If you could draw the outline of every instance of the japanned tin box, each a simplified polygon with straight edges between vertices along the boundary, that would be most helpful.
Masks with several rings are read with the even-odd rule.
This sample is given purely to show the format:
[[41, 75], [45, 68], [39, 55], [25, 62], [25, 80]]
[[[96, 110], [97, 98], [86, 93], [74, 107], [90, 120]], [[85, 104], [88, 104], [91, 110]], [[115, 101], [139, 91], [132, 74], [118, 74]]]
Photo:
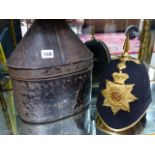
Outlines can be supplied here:
[[93, 55], [70, 29], [67, 25], [64, 20], [35, 20], [33, 24], [19, 44], [9, 59], [7, 63], [9, 68], [9, 72], [13, 82], [13, 86], [15, 102], [18, 112], [22, 120], [31, 123], [38, 123], [53, 122], [68, 118], [80, 113], [84, 112], [89, 108], [91, 96], [91, 90]]

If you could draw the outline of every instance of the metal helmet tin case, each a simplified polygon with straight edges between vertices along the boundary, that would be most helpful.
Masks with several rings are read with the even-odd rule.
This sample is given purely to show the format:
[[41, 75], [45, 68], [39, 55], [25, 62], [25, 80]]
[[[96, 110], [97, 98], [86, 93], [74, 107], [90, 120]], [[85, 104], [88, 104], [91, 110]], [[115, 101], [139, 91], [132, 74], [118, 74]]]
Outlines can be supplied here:
[[76, 35], [72, 31], [68, 26], [64, 20], [35, 20], [33, 24], [19, 44], [9, 59], [7, 63], [9, 68], [9, 72], [12, 79], [13, 85], [14, 95], [16, 107], [19, 114], [22, 119], [28, 122], [34, 123], [38, 123], [54, 121], [69, 117], [78, 113], [84, 110], [89, 106], [90, 102], [91, 92], [91, 88], [93, 57], [92, 53], [88, 50]]
[[129, 36], [128, 36], [125, 43], [124, 48], [125, 52], [120, 58], [111, 61], [106, 67], [104, 71], [100, 85], [99, 93], [97, 103], [97, 115], [96, 122], [97, 130], [99, 134], [103, 131], [104, 132], [105, 127], [112, 131], [121, 132], [119, 131], [124, 131], [132, 127], [138, 123], [145, 114], [148, 107], [151, 101], [151, 96], [150, 83], [148, 73], [145, 65], [138, 60], [133, 58], [128, 55], [129, 45]]

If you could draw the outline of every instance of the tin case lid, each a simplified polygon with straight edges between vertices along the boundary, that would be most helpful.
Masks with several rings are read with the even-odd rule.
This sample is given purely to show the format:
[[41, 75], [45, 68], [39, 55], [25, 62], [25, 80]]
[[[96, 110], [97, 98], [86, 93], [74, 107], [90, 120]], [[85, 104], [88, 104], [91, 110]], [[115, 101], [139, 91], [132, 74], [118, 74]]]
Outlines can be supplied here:
[[76, 35], [69, 27], [66, 23], [65, 20], [35, 20], [31, 27], [23, 38], [17, 46], [16, 48], [10, 57], [7, 62], [8, 67], [10, 68], [17, 69], [22, 69], [20, 70], [27, 69], [33, 70], [36, 69], [41, 69], [45, 68], [58, 66], [71, 65], [77, 62], [86, 61], [87, 61], [93, 58], [93, 55]]

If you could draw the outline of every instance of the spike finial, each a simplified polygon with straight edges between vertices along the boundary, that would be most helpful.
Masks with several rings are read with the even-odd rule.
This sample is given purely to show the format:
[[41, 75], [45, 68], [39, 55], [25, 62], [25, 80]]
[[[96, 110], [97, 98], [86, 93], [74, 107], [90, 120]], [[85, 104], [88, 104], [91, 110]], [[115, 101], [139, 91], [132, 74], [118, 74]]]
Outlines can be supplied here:
[[129, 49], [130, 51], [130, 46], [129, 33], [127, 33], [125, 41], [123, 48], [124, 50], [124, 54], [122, 55], [127, 56], [128, 54]]
[[95, 26], [92, 26], [91, 35], [92, 35], [92, 39], [95, 39]]

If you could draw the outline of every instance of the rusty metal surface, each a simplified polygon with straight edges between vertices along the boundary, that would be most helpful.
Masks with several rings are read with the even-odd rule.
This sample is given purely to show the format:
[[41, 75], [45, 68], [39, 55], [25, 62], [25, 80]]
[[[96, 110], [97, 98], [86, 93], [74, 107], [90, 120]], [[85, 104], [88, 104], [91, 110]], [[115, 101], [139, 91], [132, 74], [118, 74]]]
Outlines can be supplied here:
[[[13, 85], [14, 95], [16, 107], [19, 114], [22, 119], [28, 122], [35, 123], [39, 123], [55, 121], [69, 117], [75, 114], [80, 112], [84, 109], [90, 104], [91, 92], [92, 73], [93, 59], [93, 55], [70, 29], [66, 24], [64, 20], [36, 20], [25, 36], [21, 41], [9, 59], [7, 63], [9, 68], [9, 72], [12, 79]], [[42, 50], [53, 50], [53, 58], [43, 58], [41, 54]]]
[[27, 123], [19, 119], [18, 122], [18, 130], [17, 134], [30, 135], [86, 135], [90, 133], [91, 122], [90, 117], [90, 109], [86, 109], [79, 113], [68, 118], [64, 119], [54, 122], [50, 123], [38, 124], [33, 124]]
[[89, 105], [90, 100], [91, 80], [91, 71], [84, 73], [76, 75], [69, 76], [61, 78], [44, 80], [32, 81], [21, 81], [13, 80], [13, 87], [16, 106], [19, 113], [22, 119], [29, 122], [40, 122], [38, 123], [44, 122], [55, 121], [74, 114], [75, 113], [80, 111], [88, 105]]
[[26, 70], [21, 70], [17, 69], [9, 68], [9, 72], [10, 72], [13, 79], [19, 80], [34, 81], [38, 79], [37, 77], [41, 78], [39, 79], [52, 78], [56, 78], [60, 76], [65, 76], [63, 75], [71, 74], [83, 71], [84, 72], [92, 69], [92, 60], [88, 60], [90, 61], [86, 61], [73, 64], [66, 65], [62, 66], [50, 67], [44, 69]]

